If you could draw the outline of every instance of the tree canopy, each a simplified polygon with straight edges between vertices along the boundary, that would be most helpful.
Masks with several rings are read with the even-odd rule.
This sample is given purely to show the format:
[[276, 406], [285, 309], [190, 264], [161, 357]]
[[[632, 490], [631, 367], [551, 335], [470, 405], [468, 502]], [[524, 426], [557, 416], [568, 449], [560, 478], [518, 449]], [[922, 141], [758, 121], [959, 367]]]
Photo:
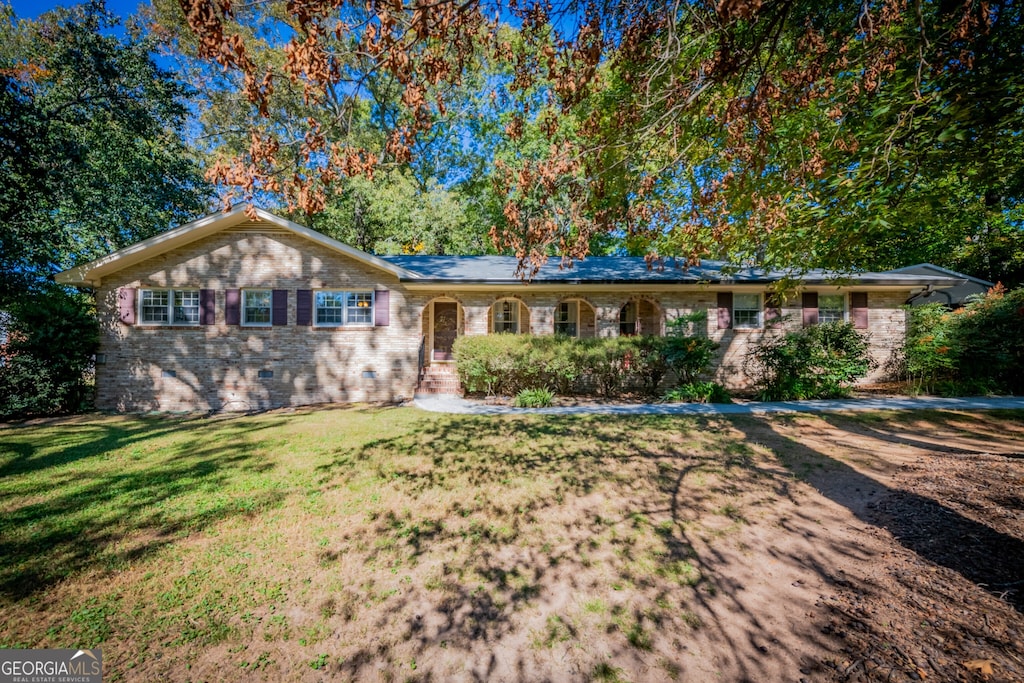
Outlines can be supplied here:
[[[733, 0], [662, 3], [610, 0], [555, 6], [547, 2], [327, 2], [302, 0], [242, 4], [224, 0], [180, 0], [177, 8], [158, 1], [157, 25], [192, 45], [197, 55], [222, 69], [250, 110], [248, 139], [219, 158], [209, 176], [252, 199], [262, 191], [281, 192], [295, 208], [314, 215], [325, 207], [335, 185], [410, 163], [456, 103], [472, 95], [485, 104], [473, 113], [491, 126], [483, 152], [499, 211], [492, 212], [494, 244], [514, 250], [528, 267], [550, 254], [581, 258], [599, 238], [612, 234], [628, 250], [697, 259], [714, 256], [785, 266], [881, 267], [919, 253], [920, 235], [965, 264], [987, 243], [1019, 255], [1022, 178], [1021, 7], [1012, 1], [938, 0], [863, 2], [800, 0]], [[354, 133], [355, 114], [385, 83], [400, 107], [371, 109], [372, 142]], [[275, 96], [286, 89], [317, 110], [276, 108]], [[267, 59], [269, 36], [274, 36], [276, 59]]]
[[42, 284], [56, 271], [99, 256], [197, 216], [205, 210], [212, 190], [181, 134], [188, 118], [189, 89], [156, 65], [151, 55], [153, 41], [133, 30], [121, 39], [109, 32], [118, 22], [97, 2], [45, 13], [37, 20], [17, 20], [9, 6], [0, 5], [0, 169], [0, 224], [0, 305]]

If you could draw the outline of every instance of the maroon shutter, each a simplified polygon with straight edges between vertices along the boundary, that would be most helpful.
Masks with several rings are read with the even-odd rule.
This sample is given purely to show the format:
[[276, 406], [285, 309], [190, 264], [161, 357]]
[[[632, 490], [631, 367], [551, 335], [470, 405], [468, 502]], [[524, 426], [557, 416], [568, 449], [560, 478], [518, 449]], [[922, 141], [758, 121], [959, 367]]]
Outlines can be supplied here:
[[818, 324], [819, 319], [818, 302], [818, 293], [814, 292], [805, 292], [802, 296], [803, 318], [803, 326], [805, 327]]
[[215, 290], [209, 289], [199, 289], [200, 309], [200, 325], [212, 325], [216, 324], [215, 315], [215, 308], [216, 294]]
[[374, 294], [374, 326], [389, 326], [390, 322], [390, 294], [389, 290], [377, 290]]
[[299, 289], [296, 293], [296, 325], [301, 326], [312, 326], [312, 290], [304, 289]]
[[853, 323], [855, 329], [868, 329], [868, 296], [867, 292], [854, 292], [850, 294], [851, 308]]
[[765, 300], [765, 319], [766, 323], [774, 322], [780, 319], [781, 315], [781, 304], [779, 295], [775, 293], [767, 293]]
[[276, 289], [272, 291], [272, 308], [271, 317], [272, 325], [276, 326], [287, 325], [287, 311], [288, 291]]
[[137, 290], [134, 288], [122, 288], [117, 291], [118, 314], [120, 322], [130, 326], [136, 324], [136, 294]]
[[719, 292], [717, 296], [717, 304], [718, 308], [717, 312], [719, 329], [730, 329], [732, 326], [732, 318], [733, 296], [732, 292]]
[[241, 321], [241, 293], [239, 289], [227, 289], [225, 292], [225, 324], [230, 325], [240, 325]]

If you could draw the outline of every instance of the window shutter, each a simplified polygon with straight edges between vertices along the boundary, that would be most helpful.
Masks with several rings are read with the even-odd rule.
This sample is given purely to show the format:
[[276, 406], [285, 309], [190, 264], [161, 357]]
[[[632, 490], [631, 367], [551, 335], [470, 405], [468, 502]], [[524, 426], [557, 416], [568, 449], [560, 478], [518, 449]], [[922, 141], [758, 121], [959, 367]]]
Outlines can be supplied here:
[[300, 289], [296, 291], [296, 325], [301, 326], [312, 326], [312, 290], [304, 289]]
[[200, 309], [200, 325], [212, 325], [216, 324], [215, 313], [216, 291], [211, 289], [199, 289]]
[[374, 294], [374, 326], [389, 326], [390, 322], [390, 290], [377, 290]]
[[803, 318], [803, 326], [805, 327], [818, 324], [819, 319], [818, 302], [818, 293], [814, 292], [805, 292], [802, 296]]
[[288, 291], [276, 289], [272, 291], [272, 306], [271, 317], [272, 325], [277, 326], [287, 325], [287, 313]]
[[241, 321], [241, 291], [238, 289], [227, 289], [225, 292], [225, 324], [230, 325], [240, 325]]
[[768, 323], [779, 320], [781, 317], [781, 303], [779, 295], [773, 292], [767, 294], [765, 300], [765, 322]]
[[868, 329], [868, 292], [854, 292], [850, 294], [851, 310], [851, 315], [855, 329]]
[[717, 312], [719, 329], [730, 329], [732, 326], [732, 318], [733, 296], [732, 292], [719, 292], [717, 296], [717, 304], [718, 308]]
[[118, 317], [121, 323], [128, 325], [134, 325], [136, 322], [136, 294], [137, 290], [134, 288], [122, 288], [117, 290]]

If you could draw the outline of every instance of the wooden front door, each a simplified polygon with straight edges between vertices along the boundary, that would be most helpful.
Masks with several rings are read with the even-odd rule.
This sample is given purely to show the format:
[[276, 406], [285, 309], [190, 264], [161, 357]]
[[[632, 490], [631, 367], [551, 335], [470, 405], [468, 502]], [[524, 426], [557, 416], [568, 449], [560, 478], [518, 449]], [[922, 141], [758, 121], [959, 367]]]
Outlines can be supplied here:
[[432, 359], [438, 361], [452, 360], [452, 348], [458, 333], [458, 304], [453, 302], [434, 302], [433, 321], [433, 350]]

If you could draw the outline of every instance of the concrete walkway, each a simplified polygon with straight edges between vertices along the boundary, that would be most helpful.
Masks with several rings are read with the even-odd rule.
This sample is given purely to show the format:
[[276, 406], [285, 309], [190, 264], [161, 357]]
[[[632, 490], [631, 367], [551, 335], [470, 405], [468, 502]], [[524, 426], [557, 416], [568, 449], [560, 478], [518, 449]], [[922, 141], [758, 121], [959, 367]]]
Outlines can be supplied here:
[[596, 404], [575, 406], [540, 408], [518, 408], [501, 405], [490, 405], [460, 397], [440, 395], [414, 398], [413, 405], [428, 412], [489, 415], [517, 414], [570, 415], [604, 414], [609, 415], [710, 415], [812, 413], [856, 411], [902, 410], [976, 410], [1007, 409], [1024, 410], [1024, 397], [978, 397], [970, 398], [902, 397], [865, 398], [836, 400], [815, 400], [784, 402], [750, 402], [727, 404], [656, 403], [651, 404], [609, 405]]

